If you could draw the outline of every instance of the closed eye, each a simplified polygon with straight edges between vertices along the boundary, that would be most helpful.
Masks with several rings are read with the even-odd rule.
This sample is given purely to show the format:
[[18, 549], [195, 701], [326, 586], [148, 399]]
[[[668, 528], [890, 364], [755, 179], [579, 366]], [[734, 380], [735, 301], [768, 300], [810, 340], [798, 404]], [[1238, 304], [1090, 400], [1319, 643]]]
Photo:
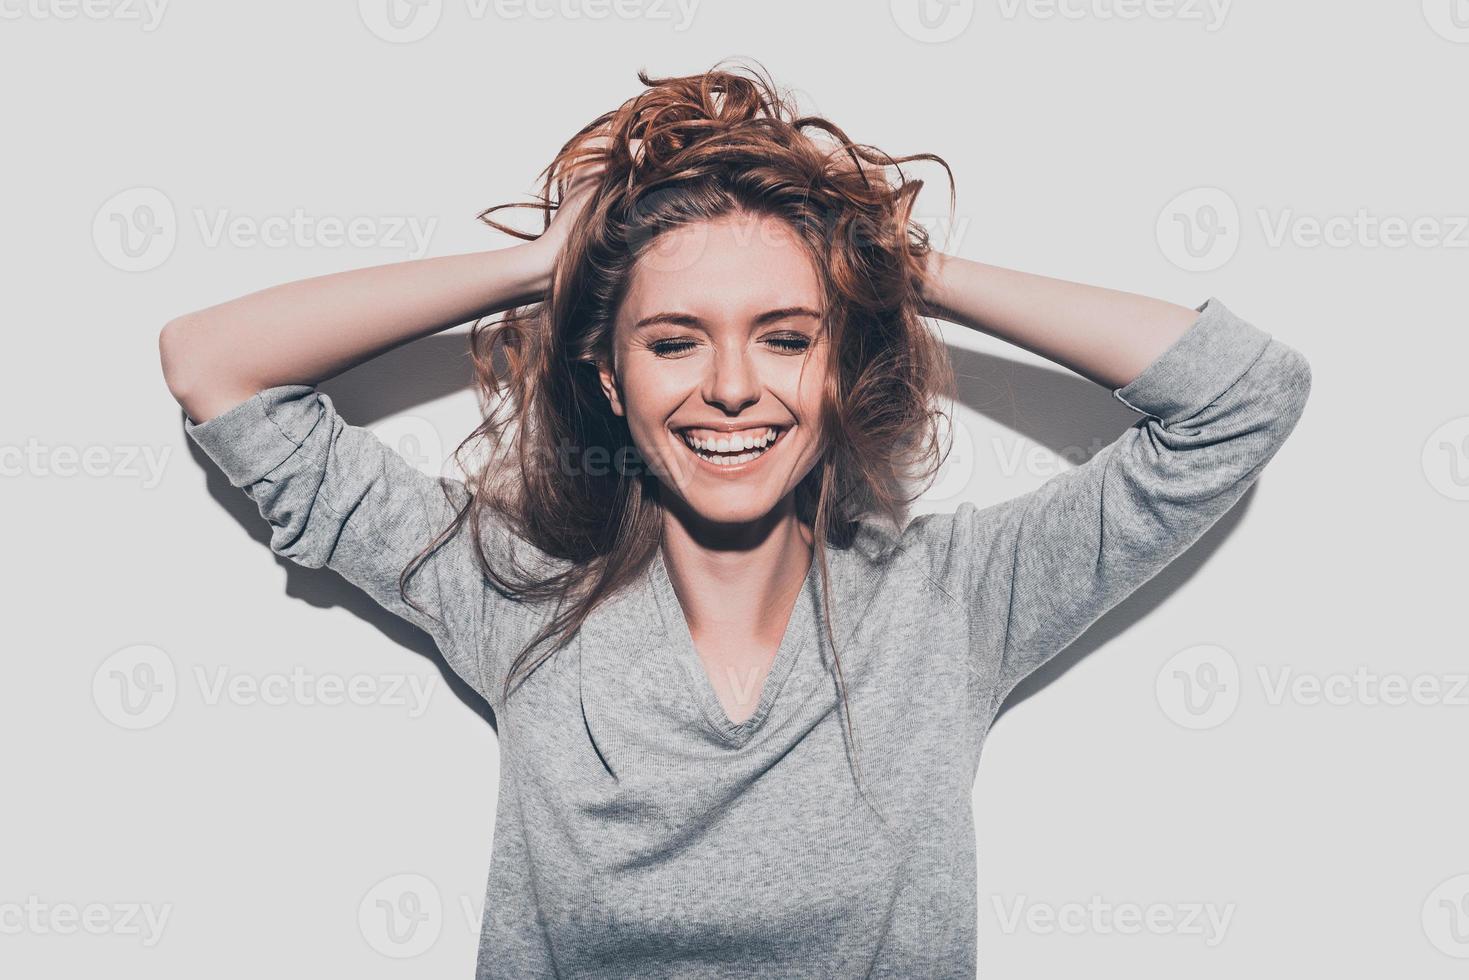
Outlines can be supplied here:
[[655, 355], [661, 357], [674, 356], [696, 346], [693, 341], [684, 339], [664, 339], [650, 342], [647, 346]]
[[[667, 338], [649, 342], [646, 347], [658, 357], [667, 357], [676, 356], [696, 346], [697, 342], [683, 338]], [[811, 345], [811, 339], [801, 335], [767, 337], [764, 342], [784, 352], [798, 353], [805, 352]]]
[[783, 350], [794, 352], [803, 352], [809, 348], [811, 344], [810, 339], [803, 336], [795, 335], [793, 336], [780, 336], [768, 338], [766, 342]]

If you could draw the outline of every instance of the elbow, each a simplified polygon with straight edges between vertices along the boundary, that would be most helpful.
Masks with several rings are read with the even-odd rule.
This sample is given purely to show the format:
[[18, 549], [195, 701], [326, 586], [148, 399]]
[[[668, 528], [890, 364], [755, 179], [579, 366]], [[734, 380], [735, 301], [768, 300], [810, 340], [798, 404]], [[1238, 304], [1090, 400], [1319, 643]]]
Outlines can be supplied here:
[[188, 372], [192, 360], [188, 354], [188, 349], [192, 332], [190, 320], [186, 317], [179, 317], [167, 322], [160, 331], [158, 345], [161, 367], [165, 383], [172, 396], [187, 410], [187, 400], [193, 388]]
[[230, 368], [228, 355], [211, 336], [205, 322], [192, 313], [168, 321], [159, 332], [158, 346], [162, 372], [168, 389], [190, 420], [199, 425], [249, 398], [264, 386], [241, 380], [241, 374]]
[[1309, 361], [1301, 352], [1277, 340], [1272, 340], [1275, 349], [1271, 356], [1275, 359], [1268, 398], [1269, 410], [1268, 430], [1270, 434], [1268, 451], [1271, 455], [1291, 436], [1304, 413], [1312, 387], [1312, 369]]
[[1291, 347], [1289, 382], [1289, 412], [1292, 427], [1303, 413], [1311, 392], [1313, 379], [1310, 361], [1299, 351]]
[[1264, 373], [1258, 384], [1261, 395], [1267, 399], [1272, 414], [1289, 426], [1293, 426], [1303, 412], [1312, 388], [1313, 374], [1310, 362], [1301, 351], [1276, 337], [1271, 337], [1258, 361], [1258, 370]]

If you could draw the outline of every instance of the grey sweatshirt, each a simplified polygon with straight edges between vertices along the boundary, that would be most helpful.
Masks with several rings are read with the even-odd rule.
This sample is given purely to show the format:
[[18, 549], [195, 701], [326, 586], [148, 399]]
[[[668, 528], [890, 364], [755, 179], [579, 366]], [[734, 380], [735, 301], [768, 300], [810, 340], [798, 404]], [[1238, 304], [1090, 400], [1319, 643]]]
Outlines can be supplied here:
[[[1239, 499], [1292, 431], [1307, 400], [1312, 374], [1304, 356], [1210, 299], [1187, 331], [1115, 397], [1143, 416], [1091, 459], [1004, 503], [915, 517], [899, 533], [870, 522], [850, 547], [829, 550], [833, 618], [861, 764], [859, 790], [820, 611], [819, 574], [814, 562], [751, 717], [731, 724], [701, 663], [660, 555], [636, 584], [597, 608], [570, 646], [554, 654], [502, 701], [501, 684], [512, 658], [550, 610], [508, 600], [484, 582], [465, 532], [440, 549], [411, 582], [410, 594], [437, 618], [424, 617], [398, 597], [398, 572], [453, 516], [437, 480], [419, 472], [367, 430], [344, 422], [328, 396], [305, 384], [269, 388], [188, 432], [271, 523], [270, 548], [305, 567], [331, 567], [392, 611], [431, 633], [452, 668], [489, 701], [499, 718], [501, 761], [498, 807], [477, 966], [477, 978], [973, 978], [976, 974], [977, 877], [972, 791], [985, 734], [1007, 692], [1190, 546]], [[491, 524], [484, 540], [492, 558], [530, 544]]]

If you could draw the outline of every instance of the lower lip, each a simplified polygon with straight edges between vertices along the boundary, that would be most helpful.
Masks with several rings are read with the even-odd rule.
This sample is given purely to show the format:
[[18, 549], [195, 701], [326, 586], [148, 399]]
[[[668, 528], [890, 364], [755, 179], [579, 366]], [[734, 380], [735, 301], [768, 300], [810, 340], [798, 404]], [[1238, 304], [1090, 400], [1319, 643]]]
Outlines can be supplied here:
[[761, 464], [783, 441], [790, 429], [780, 429], [774, 441], [758, 456], [743, 463], [735, 464], [721, 464], [712, 462], [703, 458], [688, 444], [680, 434], [675, 432], [674, 436], [702, 469], [718, 477], [735, 477], [742, 476]]

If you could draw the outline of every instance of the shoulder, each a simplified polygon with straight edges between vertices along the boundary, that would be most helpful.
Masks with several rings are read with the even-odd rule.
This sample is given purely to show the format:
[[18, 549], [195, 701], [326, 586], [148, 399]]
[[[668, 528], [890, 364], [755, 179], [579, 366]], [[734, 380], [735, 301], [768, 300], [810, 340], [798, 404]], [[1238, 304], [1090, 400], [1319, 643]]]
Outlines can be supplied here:
[[995, 583], [1011, 577], [1017, 526], [1028, 495], [1021, 496], [983, 507], [966, 500], [952, 509], [914, 514], [899, 528], [881, 520], [862, 520], [851, 550], [855, 562], [885, 578], [920, 575], [954, 599], [963, 602], [986, 582]]
[[842, 550], [845, 560], [857, 569], [855, 575], [883, 585], [885, 591], [933, 587], [957, 601], [964, 589], [967, 576], [964, 566], [968, 554], [976, 510], [973, 504], [965, 502], [952, 511], [922, 513], [907, 516], [900, 526], [880, 517], [867, 517], [856, 522], [849, 546]]

